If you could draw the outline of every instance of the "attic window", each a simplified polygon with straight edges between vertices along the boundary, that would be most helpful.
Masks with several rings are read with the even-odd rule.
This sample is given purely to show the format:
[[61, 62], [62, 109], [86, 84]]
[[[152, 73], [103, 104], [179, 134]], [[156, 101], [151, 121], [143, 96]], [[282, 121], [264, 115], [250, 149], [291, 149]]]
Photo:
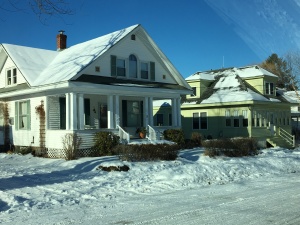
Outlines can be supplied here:
[[100, 72], [100, 66], [95, 66], [95, 72]]
[[163, 75], [163, 79], [166, 79], [166, 75]]
[[15, 68], [7, 70], [7, 78], [6, 76], [7, 81], [7, 85], [12, 85], [17, 83], [17, 70], [18, 69]]
[[196, 87], [192, 87], [193, 92], [190, 96], [192, 97], [196, 96]]
[[135, 34], [132, 34], [131, 36], [131, 40], [136, 40], [136, 38]]

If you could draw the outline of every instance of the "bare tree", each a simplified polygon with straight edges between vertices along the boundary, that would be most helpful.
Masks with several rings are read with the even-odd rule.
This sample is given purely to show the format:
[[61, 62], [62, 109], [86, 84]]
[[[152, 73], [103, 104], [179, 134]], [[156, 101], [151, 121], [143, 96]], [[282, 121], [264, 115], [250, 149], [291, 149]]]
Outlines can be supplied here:
[[41, 22], [45, 22], [46, 18], [44, 17], [58, 16], [67, 15], [71, 15], [75, 12], [74, 11], [70, 6], [69, 0], [4, 0], [0, 1], [0, 9], [4, 11], [11, 12], [27, 12], [28, 10], [29, 9], [38, 16]]
[[284, 57], [288, 67], [290, 68], [290, 73], [291, 71], [292, 77], [291, 82], [293, 90], [295, 91], [298, 98], [299, 99], [300, 99], [300, 95], [299, 95], [297, 83], [299, 82], [300, 78], [300, 52], [298, 51], [299, 52], [293, 51], [295, 52], [290, 52], [285, 55], [285, 57]]

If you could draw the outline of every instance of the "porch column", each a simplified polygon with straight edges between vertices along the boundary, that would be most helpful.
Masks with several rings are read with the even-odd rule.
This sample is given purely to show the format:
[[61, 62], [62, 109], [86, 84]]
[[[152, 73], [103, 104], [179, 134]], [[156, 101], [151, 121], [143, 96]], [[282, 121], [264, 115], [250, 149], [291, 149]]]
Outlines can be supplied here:
[[113, 115], [113, 97], [112, 95], [108, 95], [107, 98], [107, 109], [108, 129], [112, 129], [114, 128], [113, 117], [114, 113]]
[[180, 128], [181, 126], [181, 109], [180, 98], [178, 98], [176, 99], [177, 103], [177, 124]]
[[177, 102], [175, 98], [173, 98], [171, 99], [172, 113], [172, 126], [176, 126], [178, 125], [177, 122], [178, 118], [177, 113]]
[[69, 94], [70, 96], [70, 129], [73, 130], [77, 130], [77, 118], [78, 120], [77, 113], [77, 97], [75, 93], [71, 93]]
[[120, 100], [119, 95], [115, 95], [114, 98], [115, 96], [115, 102], [114, 100], [115, 106], [114, 105], [115, 111], [115, 121], [116, 129], [120, 124], [120, 111], [119, 98]]
[[148, 124], [153, 127], [153, 97], [149, 97], [148, 100]]
[[78, 94], [78, 116], [79, 126], [79, 130], [84, 130], [84, 101], [83, 94]]
[[143, 110], [144, 113], [143, 126], [146, 127], [149, 125], [149, 97], [145, 97], [144, 99]]
[[66, 130], [70, 130], [70, 94], [68, 93], [65, 94], [66, 98], [66, 122], [65, 120], [66, 124]]

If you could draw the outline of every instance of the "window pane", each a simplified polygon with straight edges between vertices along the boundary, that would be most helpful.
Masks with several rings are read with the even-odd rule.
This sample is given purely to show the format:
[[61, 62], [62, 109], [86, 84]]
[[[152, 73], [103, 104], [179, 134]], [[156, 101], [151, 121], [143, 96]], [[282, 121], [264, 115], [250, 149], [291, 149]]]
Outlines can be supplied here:
[[7, 73], [7, 85], [11, 85], [11, 70], [8, 70]]
[[157, 126], [163, 126], [163, 114], [158, 114], [156, 115], [157, 117]]
[[117, 76], [126, 76], [125, 64], [125, 60], [121, 59], [117, 59]]
[[200, 112], [200, 125], [201, 129], [207, 129], [207, 113], [206, 112], [202, 112], [201, 114]]
[[234, 127], [239, 127], [239, 118], [234, 118]]
[[130, 55], [129, 58], [129, 76], [132, 78], [137, 78], [137, 59], [134, 55]]
[[274, 87], [273, 83], [270, 83], [270, 94], [274, 94]]
[[172, 114], [169, 114], [169, 126], [172, 126]]
[[269, 83], [265, 83], [265, 93], [268, 94], [269, 94]]
[[197, 113], [193, 113], [193, 129], [199, 129], [199, 114]]
[[14, 69], [13, 70], [13, 84], [16, 84], [17, 82], [17, 72], [16, 68]]
[[148, 63], [141, 63], [141, 78], [146, 79], [148, 79]]

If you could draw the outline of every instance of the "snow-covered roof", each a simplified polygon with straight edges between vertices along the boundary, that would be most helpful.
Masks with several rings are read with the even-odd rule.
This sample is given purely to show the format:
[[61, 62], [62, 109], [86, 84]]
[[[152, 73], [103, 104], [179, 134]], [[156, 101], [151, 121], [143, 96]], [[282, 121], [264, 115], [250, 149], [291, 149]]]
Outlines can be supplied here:
[[47, 67], [59, 53], [59, 52], [55, 51], [40, 49], [9, 44], [2, 44], [2, 46], [10, 57], [11, 57], [14, 62], [18, 68], [22, 73], [29, 84], [33, 84], [33, 83], [38, 77]]
[[140, 25], [134, 25], [129, 27], [91, 40], [72, 46], [60, 52], [26, 47], [7, 44], [2, 44], [3, 47], [15, 63], [31, 86], [36, 86], [60, 82], [69, 80], [76, 75], [83, 69], [114, 45], [129, 33]]
[[[300, 103], [300, 98], [298, 97], [296, 92], [294, 91], [286, 91], [281, 89], [277, 91], [281, 93], [281, 94], [288, 102], [293, 103]], [[300, 92], [296, 91], [298, 92], [299, 95], [300, 93]]]
[[201, 103], [205, 104], [218, 103], [239, 102], [244, 101], [270, 101], [269, 99], [258, 93], [246, 87], [242, 80], [239, 76], [237, 72], [233, 72], [235, 73], [228, 73], [218, 78], [219, 79], [216, 84], [212, 87], [213, 91], [213, 92], [208, 98], [204, 99]]
[[162, 99], [164, 100], [154, 100], [153, 103], [153, 107], [160, 107], [171, 106], [171, 100], [167, 99]]
[[235, 67], [231, 68], [216, 70], [207, 71], [201, 72], [197, 72], [194, 74], [186, 78], [187, 81], [196, 80], [215, 80], [215, 77], [222, 75], [226, 75], [235, 74], [239, 75], [242, 78], [248, 78], [262, 76], [266, 76], [277, 77], [276, 75], [260, 67], [261, 66], [253, 65], [255, 66], [251, 66], [236, 68]]

